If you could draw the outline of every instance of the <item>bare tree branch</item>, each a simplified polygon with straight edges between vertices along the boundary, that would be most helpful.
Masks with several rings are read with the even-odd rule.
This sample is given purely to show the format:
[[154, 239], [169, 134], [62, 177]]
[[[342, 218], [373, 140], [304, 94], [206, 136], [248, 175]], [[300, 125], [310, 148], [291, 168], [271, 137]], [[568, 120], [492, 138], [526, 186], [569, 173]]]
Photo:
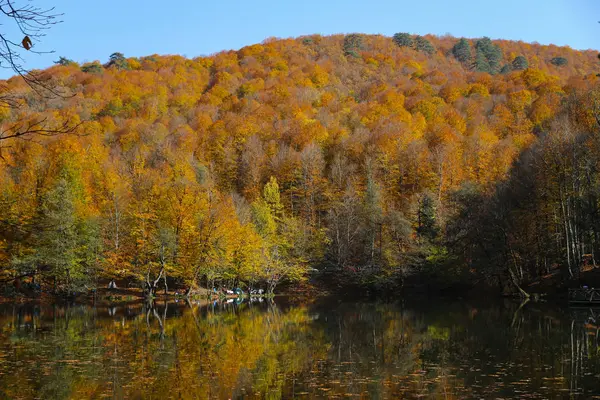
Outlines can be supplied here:
[[30, 72], [22, 66], [23, 60], [20, 53], [24, 50], [38, 54], [51, 53], [53, 51], [44, 51], [34, 50], [35, 44], [41, 42], [41, 39], [46, 35], [46, 31], [53, 26], [62, 22], [61, 18], [62, 14], [56, 13], [54, 8], [45, 9], [34, 6], [29, 2], [25, 2], [24, 6], [18, 6], [16, 0], [0, 0], [0, 16], [4, 15], [16, 25], [21, 33], [25, 37], [13, 38], [9, 38], [5, 33], [0, 33], [0, 67], [12, 69], [15, 73], [19, 75], [29, 84], [37, 85], [37, 75]]
[[[6, 33], [0, 32], [0, 68], [10, 69], [24, 81], [39, 98], [50, 99], [58, 97], [72, 97], [63, 90], [65, 89], [56, 86], [51, 76], [42, 72], [27, 70], [24, 66], [23, 51], [39, 54], [52, 53], [54, 51], [40, 51], [35, 48], [51, 27], [62, 22], [62, 14], [56, 13], [55, 8], [43, 8], [35, 6], [30, 0], [0, 0], [0, 20], [5, 19], [15, 24], [21, 37], [9, 37]], [[0, 128], [0, 143], [9, 139], [31, 140], [31, 136], [53, 136], [68, 133], [75, 133], [81, 124], [67, 121], [58, 126], [51, 125], [46, 117], [35, 119], [19, 120], [7, 127]], [[0, 82], [0, 107], [15, 109], [27, 104], [27, 99], [24, 95], [13, 92], [6, 82]], [[0, 150], [6, 146], [0, 146]]]
[[47, 117], [45, 117], [40, 119], [27, 121], [18, 121], [14, 124], [4, 129], [0, 130], [0, 140], [15, 138], [19, 138], [24, 139], [24, 136], [30, 135], [49, 136], [54, 136], [67, 133], [75, 133], [78, 127], [82, 125], [82, 123], [72, 124], [71, 121], [66, 121], [57, 127], [48, 127], [47, 122]]

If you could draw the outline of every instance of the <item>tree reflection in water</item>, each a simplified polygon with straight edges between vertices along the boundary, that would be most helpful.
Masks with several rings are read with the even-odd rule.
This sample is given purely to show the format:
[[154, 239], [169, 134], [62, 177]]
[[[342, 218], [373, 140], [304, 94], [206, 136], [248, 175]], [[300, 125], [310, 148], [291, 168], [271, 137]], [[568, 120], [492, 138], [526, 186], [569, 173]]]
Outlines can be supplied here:
[[512, 303], [478, 306], [462, 303], [429, 302], [430, 306], [371, 303], [329, 303], [307, 306], [268, 302], [180, 302], [176, 303], [132, 304], [96, 308], [82, 305], [47, 306], [5, 305], [0, 307], [0, 397], [14, 399], [161, 398], [320, 398], [338, 395], [357, 395], [366, 398], [412, 398], [422, 396], [437, 398], [500, 397], [560, 398], [568, 396], [585, 398], [600, 392], [598, 347], [599, 317], [594, 310], [544, 309], [530, 303], [522, 307]]

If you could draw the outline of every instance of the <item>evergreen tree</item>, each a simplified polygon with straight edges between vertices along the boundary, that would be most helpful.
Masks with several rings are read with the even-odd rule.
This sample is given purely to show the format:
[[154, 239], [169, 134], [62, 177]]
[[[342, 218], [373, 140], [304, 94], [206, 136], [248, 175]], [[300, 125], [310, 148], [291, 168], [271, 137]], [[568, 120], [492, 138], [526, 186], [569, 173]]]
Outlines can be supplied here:
[[85, 64], [81, 67], [81, 71], [87, 73], [100, 74], [103, 72], [103, 68], [101, 64], [97, 62], [94, 62]]
[[528, 68], [529, 67], [527, 59], [524, 56], [520, 55], [516, 57], [515, 58], [512, 63], [512, 68], [515, 70], [524, 70]]
[[491, 72], [491, 68], [488, 60], [483, 52], [479, 50], [477, 50], [474, 65], [474, 69], [479, 72], [485, 72], [489, 73]]
[[77, 208], [77, 203], [82, 201], [83, 194], [77, 173], [64, 166], [62, 171], [52, 189], [48, 191], [43, 198], [40, 206], [35, 243], [35, 253], [32, 261], [39, 266], [45, 275], [54, 279], [57, 289], [70, 292], [79, 288], [93, 276], [95, 263], [99, 248], [99, 232], [97, 224], [81, 216]]
[[472, 53], [470, 43], [464, 38], [462, 38], [453, 46], [452, 51], [453, 56], [461, 63], [467, 63], [471, 62], [472, 58]]
[[77, 244], [77, 224], [73, 194], [66, 179], [60, 178], [53, 189], [48, 192], [44, 198], [41, 206], [40, 227], [37, 243], [37, 258], [39, 263], [49, 268], [50, 275], [60, 281], [70, 280], [79, 274], [76, 252]]
[[406, 33], [397, 33], [393, 35], [393, 40], [396, 45], [400, 47], [412, 47], [414, 42], [410, 34]]
[[503, 56], [501, 49], [497, 46], [493, 46], [491, 53], [487, 56], [490, 66], [491, 74], [495, 74], [498, 73], [501, 67], [501, 63]]
[[501, 68], [500, 72], [501, 74], [505, 74], [509, 73], [513, 71], [513, 68], [511, 64], [506, 64]]
[[58, 58], [60, 59], [56, 61], [54, 61], [54, 65], [55, 64], [64, 66], [75, 65], [77, 64], [72, 60], [62, 56]]
[[416, 50], [419, 51], [424, 52], [430, 55], [434, 53], [436, 49], [435, 48], [431, 43], [430, 41], [425, 38], [421, 36], [416, 36], [414, 41], [415, 47]]
[[417, 216], [418, 219], [416, 231], [420, 238], [430, 241], [433, 241], [438, 235], [438, 231], [435, 214], [435, 208], [433, 200], [428, 194], [425, 194], [420, 201]]
[[350, 34], [345, 36], [343, 45], [344, 55], [351, 56], [356, 58], [360, 57], [359, 53], [363, 48], [363, 40], [361, 35], [357, 34]]
[[123, 53], [117, 52], [114, 53], [109, 56], [109, 63], [108, 61], [107, 67], [114, 67], [120, 70], [127, 70], [129, 69], [129, 65]]
[[568, 64], [568, 60], [566, 58], [562, 57], [555, 57], [550, 60], [550, 63], [556, 66], [563, 66]]
[[487, 72], [491, 74], [495, 74], [499, 72], [500, 68], [500, 63], [503, 56], [501, 49], [488, 38], [486, 37], [476, 42], [476, 51], [475, 70], [481, 72]]

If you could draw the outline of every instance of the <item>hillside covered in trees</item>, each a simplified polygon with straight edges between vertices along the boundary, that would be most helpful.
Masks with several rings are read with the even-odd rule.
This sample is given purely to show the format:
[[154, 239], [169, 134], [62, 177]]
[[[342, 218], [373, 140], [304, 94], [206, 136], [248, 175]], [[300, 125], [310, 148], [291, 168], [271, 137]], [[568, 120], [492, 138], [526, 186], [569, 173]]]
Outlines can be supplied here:
[[[596, 52], [519, 42], [396, 34], [392, 37], [354, 34], [267, 40], [261, 44], [193, 59], [176, 56], [129, 58], [115, 52], [106, 63], [78, 64], [64, 57], [41, 74], [52, 94], [32, 90], [19, 76], [4, 83], [20, 107], [0, 109], [0, 282], [22, 276], [63, 293], [91, 288], [101, 279], [129, 280], [154, 291], [168, 282], [191, 288], [220, 285], [274, 288], [280, 283], [302, 280], [310, 276], [340, 285], [357, 285], [374, 289], [399, 288], [408, 279], [434, 281], [439, 285], [484, 283], [510, 292], [559, 270], [565, 283], [600, 256], [599, 173], [600, 151], [595, 110], [598, 63]], [[11, 134], [28, 127], [77, 127], [70, 133], [60, 135], [30, 134], [10, 139]]]

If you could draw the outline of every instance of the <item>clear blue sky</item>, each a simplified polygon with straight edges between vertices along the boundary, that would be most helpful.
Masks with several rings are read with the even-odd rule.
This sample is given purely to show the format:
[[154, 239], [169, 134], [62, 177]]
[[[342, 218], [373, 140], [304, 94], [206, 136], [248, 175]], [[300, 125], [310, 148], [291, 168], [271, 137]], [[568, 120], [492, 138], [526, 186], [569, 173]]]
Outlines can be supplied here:
[[[496, 1], [476, 0], [462, 1], [440, 0], [411, 1], [393, 0], [244, 0], [176, 0], [168, 1], [146, 0], [107, 0], [97, 1], [75, 0], [31, 0], [34, 4], [42, 6], [56, 6], [57, 11], [64, 13], [63, 23], [52, 28], [42, 42], [35, 45], [38, 50], [55, 50], [54, 55], [26, 55], [27, 68], [45, 68], [61, 55], [79, 62], [98, 60], [105, 62], [111, 53], [118, 51], [128, 56], [143, 56], [153, 54], [180, 54], [192, 57], [240, 47], [259, 42], [268, 37], [292, 37], [316, 33], [325, 34], [360, 32], [392, 35], [396, 32], [408, 32], [418, 34], [451, 34], [458, 37], [490, 37], [570, 46], [577, 49], [599, 49], [600, 27], [600, 0], [502, 0]], [[6, 23], [0, 17], [0, 30], [10, 31]], [[8, 72], [0, 71], [0, 77], [8, 77]]]

